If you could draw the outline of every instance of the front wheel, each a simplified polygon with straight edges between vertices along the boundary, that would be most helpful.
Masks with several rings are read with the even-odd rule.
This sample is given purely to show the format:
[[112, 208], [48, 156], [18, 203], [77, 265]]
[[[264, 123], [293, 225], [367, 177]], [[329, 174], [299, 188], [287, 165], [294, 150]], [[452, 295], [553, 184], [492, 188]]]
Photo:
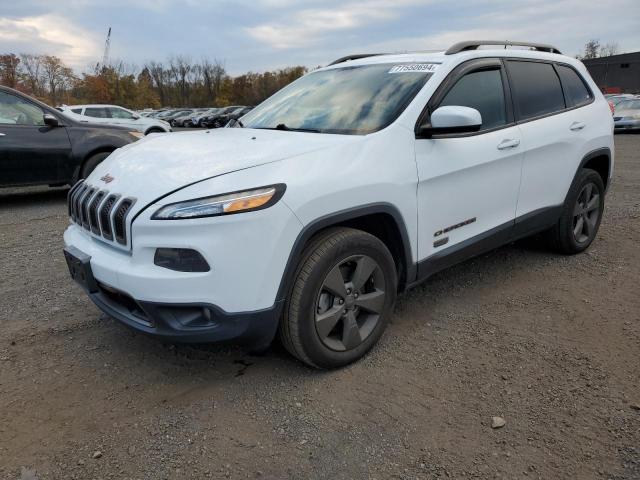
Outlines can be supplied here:
[[384, 332], [396, 297], [397, 275], [394, 261], [388, 249], [379, 239], [365, 232], [348, 228], [335, 228], [320, 234], [307, 248], [300, 262], [280, 327], [280, 337], [283, 344], [290, 353], [308, 365], [318, 368], [337, 368], [348, 364], [362, 357], [374, 346]]

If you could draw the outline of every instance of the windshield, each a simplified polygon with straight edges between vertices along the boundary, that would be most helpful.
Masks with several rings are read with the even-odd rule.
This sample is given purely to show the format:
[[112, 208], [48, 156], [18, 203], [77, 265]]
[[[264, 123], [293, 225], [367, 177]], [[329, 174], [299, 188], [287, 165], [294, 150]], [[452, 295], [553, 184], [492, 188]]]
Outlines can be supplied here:
[[367, 134], [381, 129], [392, 123], [402, 112], [435, 71], [436, 64], [423, 63], [419, 64], [379, 64], [323, 70], [309, 74], [292, 83], [255, 108], [243, 118], [243, 125], [247, 128], [257, 128], [291, 130], [305, 130], [323, 133], [354, 134]]

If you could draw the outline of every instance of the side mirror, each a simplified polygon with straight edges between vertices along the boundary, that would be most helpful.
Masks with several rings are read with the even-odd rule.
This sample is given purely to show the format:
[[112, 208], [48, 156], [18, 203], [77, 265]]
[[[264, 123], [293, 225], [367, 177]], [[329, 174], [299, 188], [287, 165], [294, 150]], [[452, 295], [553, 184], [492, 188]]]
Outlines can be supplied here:
[[57, 117], [49, 113], [44, 113], [43, 118], [44, 124], [51, 127], [58, 127], [59, 125], [59, 121]]
[[482, 118], [479, 111], [470, 107], [458, 106], [444, 106], [436, 109], [431, 115], [429, 120], [419, 127], [416, 133], [418, 137], [430, 137], [433, 135], [455, 133], [469, 133], [478, 131], [482, 125]]
[[140, 119], [141, 117], [141, 116], [135, 113], [133, 113], [132, 116], [133, 119], [136, 120]]

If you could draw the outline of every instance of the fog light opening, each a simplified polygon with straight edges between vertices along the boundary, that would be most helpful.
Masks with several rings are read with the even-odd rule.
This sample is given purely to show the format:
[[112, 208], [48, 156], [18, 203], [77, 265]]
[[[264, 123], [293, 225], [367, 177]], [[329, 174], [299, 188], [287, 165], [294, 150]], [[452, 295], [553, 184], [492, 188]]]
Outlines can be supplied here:
[[210, 267], [204, 258], [200, 253], [193, 249], [173, 248], [157, 248], [154, 257], [154, 265], [176, 271], [185, 272], [206, 272], [210, 271]]

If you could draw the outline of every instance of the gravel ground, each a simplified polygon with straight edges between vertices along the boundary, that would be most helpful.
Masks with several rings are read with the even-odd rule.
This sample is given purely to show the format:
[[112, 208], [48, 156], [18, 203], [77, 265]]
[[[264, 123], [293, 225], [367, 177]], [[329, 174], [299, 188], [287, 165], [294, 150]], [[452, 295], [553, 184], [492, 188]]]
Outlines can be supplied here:
[[[183, 479], [187, 478], [338, 479], [527, 478], [552, 479], [640, 479], [640, 249], [640, 135], [618, 135], [617, 140], [617, 170], [599, 236], [587, 253], [570, 258], [549, 253], [535, 239], [508, 246], [443, 272], [399, 299], [391, 324], [379, 346], [363, 360], [340, 371], [320, 372], [308, 369], [274, 346], [265, 356], [253, 357], [231, 346], [172, 346], [134, 333], [99, 312], [68, 277], [62, 254], [62, 232], [66, 224], [65, 189], [0, 190], [0, 325], [0, 479]], [[491, 417], [503, 417], [505, 426], [493, 430]]]

